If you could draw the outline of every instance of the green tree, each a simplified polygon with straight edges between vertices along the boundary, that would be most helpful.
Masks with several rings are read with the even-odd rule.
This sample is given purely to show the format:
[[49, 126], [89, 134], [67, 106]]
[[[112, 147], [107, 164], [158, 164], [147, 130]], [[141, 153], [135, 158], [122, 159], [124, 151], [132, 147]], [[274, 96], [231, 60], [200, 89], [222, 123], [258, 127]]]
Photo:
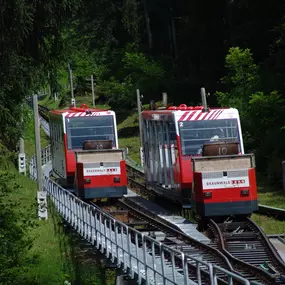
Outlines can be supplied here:
[[[149, 94], [153, 97], [153, 94], [159, 94], [159, 89], [164, 83], [164, 76], [165, 72], [162, 66], [156, 61], [152, 60], [142, 53], [131, 51], [123, 51], [121, 58], [122, 65], [117, 66], [116, 70], [112, 69], [112, 73], [116, 75], [109, 78], [106, 76], [109, 72], [110, 68], [98, 68], [96, 76], [98, 84], [97, 92], [106, 99], [108, 104], [115, 110], [128, 110], [136, 105], [136, 88], [139, 88], [143, 94]], [[147, 100], [150, 97], [146, 96]], [[106, 73], [102, 72], [104, 69]]]
[[21, 125], [17, 124], [21, 113], [19, 104], [33, 91], [38, 89], [43, 84], [47, 71], [54, 71], [54, 67], [62, 60], [62, 37], [61, 32], [63, 27], [73, 14], [76, 13], [81, 1], [77, 0], [66, 1], [64, 0], [56, 0], [44, 1], [40, 0], [32, 1], [11, 1], [5, 0], [1, 2], [1, 13], [0, 17], [1, 21], [0, 40], [0, 63], [1, 67], [0, 74], [0, 116], [1, 124], [0, 129], [3, 141], [10, 150], [14, 150], [22, 129]]
[[226, 59], [226, 68], [228, 72], [226, 76], [221, 79], [222, 84], [225, 86], [226, 92], [217, 92], [217, 98], [219, 103], [223, 106], [234, 107], [239, 110], [245, 143], [247, 151], [252, 151], [256, 154], [257, 162], [257, 169], [268, 177], [272, 182], [276, 182], [280, 181], [281, 173], [281, 162], [285, 155], [285, 151], [282, 142], [285, 138], [285, 132], [281, 129], [284, 124], [285, 102], [284, 98], [276, 91], [266, 93], [261, 90], [259, 67], [254, 63], [250, 49], [243, 49], [236, 47], [230, 49]]
[[258, 66], [254, 62], [251, 53], [249, 49], [242, 49], [238, 47], [230, 48], [225, 60], [225, 67], [227, 70], [227, 75], [221, 79], [222, 84], [225, 86], [226, 92], [216, 92], [219, 104], [227, 106], [234, 106], [241, 110], [243, 113], [247, 108], [250, 97], [257, 89], [259, 85], [259, 70]]

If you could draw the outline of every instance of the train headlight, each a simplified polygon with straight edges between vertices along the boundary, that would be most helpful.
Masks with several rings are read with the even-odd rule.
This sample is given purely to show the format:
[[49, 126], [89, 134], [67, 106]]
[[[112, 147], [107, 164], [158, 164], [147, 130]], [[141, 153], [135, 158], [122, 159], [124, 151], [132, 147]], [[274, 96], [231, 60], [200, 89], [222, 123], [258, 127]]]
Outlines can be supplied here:
[[204, 192], [204, 197], [207, 198], [212, 198], [212, 192]]
[[241, 190], [241, 196], [249, 196], [249, 190]]
[[120, 183], [120, 177], [114, 177], [114, 182], [116, 183]]

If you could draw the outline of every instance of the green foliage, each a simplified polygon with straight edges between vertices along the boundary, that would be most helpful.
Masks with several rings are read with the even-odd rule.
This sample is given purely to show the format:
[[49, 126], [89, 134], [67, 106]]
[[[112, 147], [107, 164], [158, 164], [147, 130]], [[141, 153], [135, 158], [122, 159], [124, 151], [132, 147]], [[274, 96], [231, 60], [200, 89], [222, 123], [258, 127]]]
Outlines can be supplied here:
[[82, 50], [75, 50], [71, 57], [72, 58], [71, 67], [74, 71], [73, 75], [79, 77], [86, 77], [90, 78], [90, 76], [93, 72], [95, 67], [94, 56], [94, 55], [85, 49], [80, 49]]
[[30, 261], [27, 257], [27, 253], [32, 245], [32, 241], [27, 234], [34, 225], [31, 221], [31, 214], [26, 215], [27, 211], [23, 211], [24, 209], [19, 210], [19, 203], [14, 200], [7, 200], [7, 196], [16, 189], [22, 188], [19, 184], [12, 182], [16, 179], [14, 175], [6, 171], [0, 170], [0, 261], [1, 265], [0, 276], [0, 284], [25, 284], [25, 279], [23, 274], [30, 264]]
[[221, 82], [231, 91], [225, 92], [217, 92], [218, 103], [223, 106], [234, 106], [238, 108], [242, 113], [246, 112], [251, 95], [255, 90], [259, 83], [258, 66], [254, 63], [251, 52], [247, 49], [243, 50], [238, 47], [234, 47], [229, 49], [229, 53], [227, 54], [226, 59], [225, 66], [228, 72], [226, 76], [221, 79]]
[[248, 88], [254, 88], [258, 82], [259, 78], [258, 71], [259, 70], [257, 66], [253, 61], [252, 54], [249, 49], [242, 49], [238, 47], [231, 47], [226, 57], [226, 61], [225, 66], [228, 71], [228, 75], [223, 78], [222, 82], [226, 84], [233, 85], [237, 87], [245, 86]]
[[223, 106], [237, 107], [240, 113], [246, 148], [248, 151], [252, 151], [256, 154], [257, 162], [257, 169], [263, 173], [266, 173], [271, 182], [280, 182], [281, 172], [281, 162], [285, 156], [285, 150], [282, 143], [285, 139], [285, 131], [281, 130], [284, 124], [285, 104], [284, 98], [276, 91], [269, 92], [268, 94], [258, 90], [260, 83], [260, 76], [258, 67], [253, 60], [251, 52], [247, 49], [231, 48], [226, 58], [226, 67], [229, 73], [222, 79], [222, 83], [225, 84], [229, 91], [225, 92], [217, 92], [218, 102]]
[[5, 145], [11, 150], [15, 150], [22, 129], [18, 122], [20, 122], [20, 103], [30, 94], [41, 86], [47, 73], [46, 69], [54, 71], [56, 65], [62, 58], [61, 31], [63, 25], [66, 21], [77, 9], [81, 1], [75, 0], [68, 1], [64, 0], [60, 0], [44, 1], [40, 0], [32, 1], [11, 1], [5, 0], [1, 2], [1, 22], [0, 43], [1, 47], [0, 54], [0, 103], [1, 137]]
[[136, 96], [134, 90], [135, 90], [132, 81], [130, 77], [126, 77], [124, 81], [122, 82], [121, 82], [113, 77], [112, 76], [109, 80], [105, 80], [99, 85], [98, 90], [99, 91], [101, 95], [105, 96], [107, 104], [110, 105], [112, 109], [119, 110], [120, 108], [124, 110], [134, 106], [136, 101], [135, 100]]
[[165, 73], [161, 65], [153, 60], [149, 59], [146, 55], [142, 53], [125, 51], [122, 56], [121, 66], [117, 66], [116, 75], [105, 80], [106, 75], [109, 71], [108, 64], [101, 67], [97, 66], [98, 73], [96, 74], [97, 82], [97, 91], [100, 96], [104, 96], [111, 107], [116, 110], [127, 110], [134, 107], [136, 104], [136, 88], [140, 89], [142, 93], [146, 93], [150, 94], [159, 92], [159, 88], [163, 83], [164, 75]]

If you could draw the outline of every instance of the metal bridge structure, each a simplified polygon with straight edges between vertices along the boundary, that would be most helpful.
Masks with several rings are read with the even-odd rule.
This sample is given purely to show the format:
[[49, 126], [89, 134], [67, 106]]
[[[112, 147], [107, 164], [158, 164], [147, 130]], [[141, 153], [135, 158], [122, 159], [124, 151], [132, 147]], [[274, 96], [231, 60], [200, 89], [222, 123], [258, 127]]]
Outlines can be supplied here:
[[[91, 244], [126, 273], [129, 277], [137, 279], [138, 284], [155, 285], [169, 284], [178, 285], [196, 285], [208, 284], [215, 285], [220, 284], [218, 276], [223, 275], [227, 275], [226, 281], [222, 284], [243, 284], [250, 285], [250, 281], [238, 275], [219, 266], [206, 262], [201, 259], [186, 254], [181, 251], [174, 249], [143, 233], [117, 220], [112, 216], [95, 205], [91, 205], [83, 201], [53, 181], [49, 176], [51, 169], [51, 154], [50, 145], [41, 150], [41, 160], [43, 171], [43, 177], [38, 177], [37, 172], [35, 155], [31, 157], [29, 164], [29, 175], [32, 180], [43, 179], [44, 189], [47, 193], [48, 197], [53, 203], [53, 205], [64, 220], [83, 238]], [[45, 133], [49, 136], [49, 124], [40, 116], [40, 123]], [[207, 283], [204, 282], [206, 274]], [[193, 265], [196, 267], [193, 273]]]

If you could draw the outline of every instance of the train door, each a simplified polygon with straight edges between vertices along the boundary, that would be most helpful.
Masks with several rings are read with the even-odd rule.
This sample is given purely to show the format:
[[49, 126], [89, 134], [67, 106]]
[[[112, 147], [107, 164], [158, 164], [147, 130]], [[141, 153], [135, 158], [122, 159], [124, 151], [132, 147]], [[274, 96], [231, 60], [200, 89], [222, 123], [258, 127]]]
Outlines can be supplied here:
[[164, 170], [165, 178], [165, 183], [166, 187], [171, 188], [173, 188], [173, 162], [171, 150], [170, 131], [170, 126], [169, 122], [165, 121], [167, 122], [163, 122], [163, 141], [164, 148], [165, 168], [165, 172]]
[[175, 181], [176, 181], [175, 177], [175, 173], [176, 161], [178, 160], [178, 156], [177, 141], [176, 134], [175, 125], [173, 121], [171, 121], [168, 123], [169, 131], [169, 136], [170, 154], [170, 167], [171, 165], [170, 172], [171, 172], [170, 175], [172, 188], [176, 188], [176, 184]]
[[158, 150], [159, 153], [158, 160], [159, 181], [159, 184], [165, 187], [165, 182], [167, 178], [166, 175], [165, 152], [164, 154], [164, 138], [162, 121], [156, 121], [157, 136]]
[[159, 184], [162, 184], [162, 173], [161, 169], [162, 169], [160, 157], [161, 157], [160, 152], [160, 145], [159, 130], [159, 126], [157, 121], [151, 121], [153, 129], [154, 141], [153, 139], [154, 145], [153, 143], [154, 155], [155, 174], [155, 182]]
[[146, 178], [148, 182], [153, 181], [153, 151], [151, 145], [152, 147], [152, 137], [150, 133], [151, 132], [150, 121], [146, 120], [144, 120], [143, 123], [143, 142], [144, 162], [144, 171], [146, 175]]

